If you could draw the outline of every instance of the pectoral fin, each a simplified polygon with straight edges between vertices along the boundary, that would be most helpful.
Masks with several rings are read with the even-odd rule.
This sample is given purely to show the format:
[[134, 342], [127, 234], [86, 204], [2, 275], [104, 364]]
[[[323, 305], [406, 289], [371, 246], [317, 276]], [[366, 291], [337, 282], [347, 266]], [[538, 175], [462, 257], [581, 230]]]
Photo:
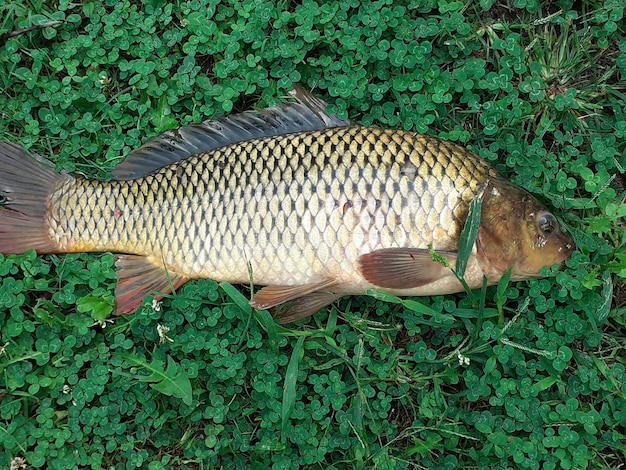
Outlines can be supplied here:
[[268, 286], [263, 288], [255, 294], [250, 302], [251, 306], [258, 309], [268, 309], [289, 301], [323, 289], [328, 289], [337, 283], [332, 279], [326, 279], [321, 282], [301, 285], [289, 286]]
[[[424, 286], [439, 279], [448, 273], [448, 269], [440, 263], [432, 259], [430, 252], [426, 249], [400, 248], [390, 248], [378, 250], [362, 255], [358, 261], [360, 272], [368, 282], [380, 287], [394, 289], [407, 289]], [[456, 252], [436, 252], [440, 255], [444, 256], [453, 267], [456, 261]]]
[[[144, 297], [155, 292], [165, 294], [169, 293], [186, 282], [188, 278], [166, 271], [164, 267], [154, 264], [146, 256], [130, 255], [118, 255], [116, 261], [118, 283], [115, 290], [116, 302], [116, 309], [115, 314], [126, 314], [135, 312], [142, 302]], [[161, 298], [157, 294], [155, 298]]]

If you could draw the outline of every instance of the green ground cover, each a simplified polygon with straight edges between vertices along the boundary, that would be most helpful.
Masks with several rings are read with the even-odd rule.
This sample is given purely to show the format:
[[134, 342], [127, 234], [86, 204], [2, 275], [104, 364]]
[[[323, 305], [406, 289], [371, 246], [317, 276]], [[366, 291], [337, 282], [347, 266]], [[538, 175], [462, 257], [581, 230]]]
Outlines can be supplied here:
[[507, 177], [550, 203], [574, 234], [578, 248], [563, 270], [546, 278], [498, 286], [473, 294], [405, 300], [362, 296], [349, 298], [299, 324], [278, 327], [266, 312], [253, 312], [246, 302], [247, 291], [207, 280], [192, 282], [157, 307], [148, 298], [138, 314], [106, 322], [112, 308], [115, 277], [112, 254], [0, 256], [0, 467], [64, 469], [260, 468], [605, 469], [626, 465], [626, 292], [625, 210], [626, 124], [626, 0], [396, 1], [355, 2], [246, 0], [223, 2], [201, 0], [85, 1], [10, 0], [0, 5], [0, 139], [15, 141], [54, 160], [59, 169], [104, 179], [127, 152], [167, 129], [232, 112], [274, 104], [297, 82], [313, 90], [339, 114], [365, 124], [416, 130], [460, 142], [493, 163]]

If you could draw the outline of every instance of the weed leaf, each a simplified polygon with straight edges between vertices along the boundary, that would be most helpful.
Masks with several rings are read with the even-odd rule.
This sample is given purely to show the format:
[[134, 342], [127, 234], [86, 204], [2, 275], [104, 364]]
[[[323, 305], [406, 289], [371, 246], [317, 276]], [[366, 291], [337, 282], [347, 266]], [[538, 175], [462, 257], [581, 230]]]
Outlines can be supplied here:
[[109, 317], [113, 310], [113, 305], [108, 301], [100, 297], [92, 296], [87, 296], [76, 299], [76, 307], [79, 312], [90, 312], [91, 317], [95, 320], [104, 320]]
[[[138, 376], [137, 379], [143, 382], [150, 382], [150, 386], [157, 391], [166, 395], [182, 399], [186, 405], [191, 405], [192, 401], [192, 388], [191, 383], [184, 371], [177, 362], [156, 348], [153, 353], [152, 361], [150, 362], [143, 358], [135, 355], [120, 353], [117, 355], [133, 365], [144, 369], [151, 374], [147, 376]], [[164, 366], [167, 361], [167, 367]]]

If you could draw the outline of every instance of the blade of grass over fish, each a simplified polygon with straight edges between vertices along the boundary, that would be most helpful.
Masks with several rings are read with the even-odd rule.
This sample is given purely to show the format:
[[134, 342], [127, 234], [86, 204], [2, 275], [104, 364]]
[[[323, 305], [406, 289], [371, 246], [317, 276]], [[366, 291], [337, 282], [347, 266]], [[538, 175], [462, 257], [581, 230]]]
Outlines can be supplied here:
[[253, 278], [253, 271], [252, 264], [249, 260], [247, 263], [247, 268], [249, 280], [250, 294], [251, 298], [253, 297], [255, 292]]
[[283, 390], [283, 396], [281, 416], [281, 436], [283, 443], [287, 438], [287, 428], [291, 414], [295, 405], [296, 399], [297, 377], [299, 369], [299, 364], [303, 349], [305, 337], [301, 336], [297, 342], [292, 353], [286, 372]]
[[469, 208], [468, 216], [460, 237], [458, 254], [455, 268], [456, 274], [459, 278], [463, 278], [466, 270], [469, 258], [476, 240], [481, 219], [482, 199], [482, 191], [471, 201]]

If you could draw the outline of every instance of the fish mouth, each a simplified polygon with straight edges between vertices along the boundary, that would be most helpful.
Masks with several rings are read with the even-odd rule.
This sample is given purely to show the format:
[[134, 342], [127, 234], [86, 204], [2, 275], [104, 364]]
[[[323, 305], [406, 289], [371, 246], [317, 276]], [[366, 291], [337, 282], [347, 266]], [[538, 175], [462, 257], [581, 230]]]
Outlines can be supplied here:
[[559, 254], [561, 259], [557, 261], [561, 267], [565, 267], [566, 261], [572, 254], [575, 249], [575, 244], [571, 241], [565, 241], [559, 249]]
[[560, 230], [559, 237], [559, 241], [561, 245], [562, 249], [565, 254], [565, 259], [564, 257], [563, 264], [566, 259], [570, 257], [573, 252], [575, 251], [576, 247], [575, 241], [571, 235], [563, 225], [561, 225]]
[[566, 261], [572, 254], [576, 248], [575, 242], [567, 231], [561, 230], [560, 232], [554, 233], [550, 239], [548, 244], [544, 245], [543, 249], [518, 263], [513, 268], [516, 278], [520, 279], [534, 277], [542, 277], [541, 273], [542, 269], [546, 267], [550, 268], [557, 265], [561, 271], [566, 268]]
[[558, 241], [559, 245], [558, 252], [560, 256], [557, 259], [556, 264], [558, 263], [560, 269], [564, 269], [566, 266], [566, 261], [572, 254], [576, 250], [576, 245], [572, 237], [566, 231], [562, 230], [563, 231], [559, 234]]

